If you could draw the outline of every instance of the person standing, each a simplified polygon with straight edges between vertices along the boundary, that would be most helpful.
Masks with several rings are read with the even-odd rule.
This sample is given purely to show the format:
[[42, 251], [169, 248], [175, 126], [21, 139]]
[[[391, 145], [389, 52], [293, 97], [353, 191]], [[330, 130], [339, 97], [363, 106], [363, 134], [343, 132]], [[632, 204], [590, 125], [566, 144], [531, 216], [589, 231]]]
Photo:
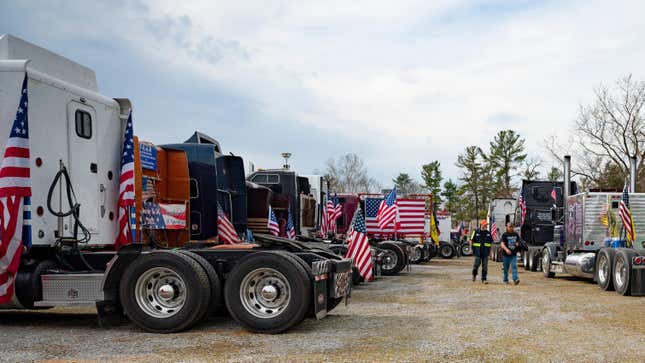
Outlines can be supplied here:
[[473, 250], [474, 262], [472, 273], [472, 282], [476, 281], [477, 276], [480, 264], [482, 271], [482, 284], [488, 284], [487, 279], [487, 272], [488, 258], [493, 240], [491, 235], [487, 228], [488, 224], [486, 220], [482, 220], [480, 223], [480, 227], [474, 231], [470, 239], [471, 252]]
[[514, 226], [509, 222], [506, 227], [506, 231], [501, 238], [501, 245], [503, 257], [503, 281], [506, 285], [509, 283], [508, 276], [509, 268], [512, 268], [512, 278], [515, 285], [519, 284], [520, 281], [518, 276], [517, 263], [517, 253], [519, 249], [520, 237], [514, 230]]

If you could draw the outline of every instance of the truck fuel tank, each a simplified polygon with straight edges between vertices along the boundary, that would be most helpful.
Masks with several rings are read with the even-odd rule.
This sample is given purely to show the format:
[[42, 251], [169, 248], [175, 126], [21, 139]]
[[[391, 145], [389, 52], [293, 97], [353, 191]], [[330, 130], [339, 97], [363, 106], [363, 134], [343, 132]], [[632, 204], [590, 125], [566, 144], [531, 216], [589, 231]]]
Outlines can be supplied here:
[[574, 276], [585, 278], [593, 278], [594, 275], [596, 254], [592, 252], [581, 252], [577, 253], [574, 253], [567, 256], [564, 264], [564, 268], [566, 272]]

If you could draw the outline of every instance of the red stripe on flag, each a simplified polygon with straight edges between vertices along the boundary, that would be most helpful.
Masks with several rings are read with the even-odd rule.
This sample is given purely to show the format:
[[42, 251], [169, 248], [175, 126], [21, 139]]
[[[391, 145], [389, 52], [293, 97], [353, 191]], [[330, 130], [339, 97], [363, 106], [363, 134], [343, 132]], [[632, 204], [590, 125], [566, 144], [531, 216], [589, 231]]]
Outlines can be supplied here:
[[25, 148], [17, 147], [7, 147], [5, 150], [4, 156], [5, 158], [9, 157], [13, 157], [28, 158], [30, 157], [29, 149]]

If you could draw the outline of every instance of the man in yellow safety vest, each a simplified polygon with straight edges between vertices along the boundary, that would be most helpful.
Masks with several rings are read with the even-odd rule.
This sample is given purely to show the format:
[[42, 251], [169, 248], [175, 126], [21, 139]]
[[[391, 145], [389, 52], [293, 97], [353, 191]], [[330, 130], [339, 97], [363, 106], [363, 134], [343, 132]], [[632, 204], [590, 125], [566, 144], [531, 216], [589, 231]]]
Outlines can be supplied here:
[[482, 284], [488, 284], [487, 279], [487, 272], [488, 258], [493, 240], [491, 235], [487, 228], [488, 224], [485, 219], [480, 222], [480, 227], [473, 232], [470, 239], [470, 245], [473, 252], [474, 262], [472, 273], [472, 281], [476, 281], [476, 279], [480, 264], [482, 268]]

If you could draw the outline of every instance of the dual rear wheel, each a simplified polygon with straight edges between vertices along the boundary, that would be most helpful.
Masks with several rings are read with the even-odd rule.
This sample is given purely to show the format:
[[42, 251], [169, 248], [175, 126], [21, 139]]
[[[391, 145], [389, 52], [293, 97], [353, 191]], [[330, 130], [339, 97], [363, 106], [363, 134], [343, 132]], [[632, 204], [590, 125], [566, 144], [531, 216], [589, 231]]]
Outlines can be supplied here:
[[133, 323], [145, 330], [157, 333], [172, 333], [188, 329], [204, 318], [221, 310], [224, 301], [231, 316], [248, 330], [263, 333], [280, 333], [300, 323], [306, 316], [311, 307], [312, 293], [311, 273], [305, 269], [306, 263], [294, 255], [279, 251], [265, 251], [252, 253], [241, 259], [231, 271], [224, 287], [212, 265], [202, 257], [189, 251], [155, 251], [140, 256], [129, 265], [122, 275], [119, 290], [121, 304], [125, 313]]

